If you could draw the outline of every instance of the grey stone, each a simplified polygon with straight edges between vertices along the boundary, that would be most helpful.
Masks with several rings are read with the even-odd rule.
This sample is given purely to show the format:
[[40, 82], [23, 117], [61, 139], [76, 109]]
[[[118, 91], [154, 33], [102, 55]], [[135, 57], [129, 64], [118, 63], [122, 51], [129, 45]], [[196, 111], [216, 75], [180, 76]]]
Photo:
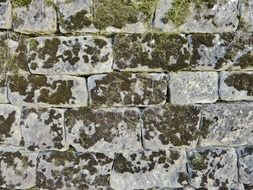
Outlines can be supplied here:
[[11, 2], [8, 0], [6, 1], [1, 1], [0, 4], [0, 29], [10, 29], [12, 24], [11, 11]]
[[19, 144], [21, 140], [21, 133], [19, 123], [20, 125], [20, 117], [21, 115], [20, 108], [7, 104], [0, 104], [0, 144], [15, 145], [15, 146], [19, 145]]
[[252, 0], [249, 0], [245, 1], [241, 1], [241, 12], [240, 25], [240, 29], [244, 31], [251, 32], [253, 31], [252, 13], [253, 7], [253, 2]]
[[170, 89], [170, 102], [173, 104], [184, 104], [205, 103], [212, 103], [217, 101], [218, 97], [218, 74], [215, 72], [180, 72], [176, 73], [172, 72], [170, 75], [169, 87]]
[[7, 76], [3, 75], [0, 75], [0, 102], [1, 104], [5, 103], [9, 103], [9, 101], [7, 97]]
[[85, 78], [68, 76], [62, 75], [49, 76], [43, 75], [14, 75], [9, 77], [8, 92], [8, 97], [11, 103], [18, 106], [51, 107], [49, 106], [58, 107], [79, 107], [86, 106], [87, 104], [88, 95], [86, 87], [86, 83]]
[[36, 0], [32, 0], [30, 4], [24, 4], [19, 5], [14, 2], [13, 9], [13, 25], [14, 31], [27, 34], [33, 33], [46, 34], [52, 34], [56, 32], [57, 28], [57, 15], [55, 10], [53, 1]]
[[50, 151], [39, 153], [38, 159], [37, 174], [36, 182], [39, 189], [53, 189], [58, 190], [81, 189], [89, 189], [93, 190], [98, 189], [109, 189], [109, 180], [112, 166], [113, 162], [113, 159], [101, 153], [92, 153], [88, 152], [84, 153], [76, 153], [69, 151], [65, 152]]
[[151, 107], [144, 110], [143, 117], [143, 132], [142, 130], [144, 148], [149, 149], [157, 150], [162, 149], [167, 149], [170, 147], [191, 147], [196, 145], [198, 137], [199, 132], [200, 118], [200, 108], [195, 106], [181, 106], [167, 105], [162, 107], [160, 106]]
[[20, 126], [21, 128], [23, 145], [30, 151], [38, 151], [50, 149], [62, 150], [67, 149], [66, 139], [65, 139], [64, 116], [64, 109], [40, 108], [23, 108], [22, 111]]
[[65, 122], [67, 134], [67, 139], [69, 144], [73, 146], [77, 151], [83, 152], [87, 151], [102, 152], [108, 154], [112, 154], [115, 152], [134, 151], [138, 150], [142, 148], [141, 143], [141, 130], [140, 113], [137, 108], [109, 108], [94, 110], [87, 108], [83, 108], [79, 109], [75, 109], [67, 110], [65, 114]]
[[232, 0], [224, 1], [218, 0], [210, 2], [201, 1], [197, 2], [189, 1], [183, 1], [182, 3], [178, 0], [160, 0], [157, 5], [154, 23], [154, 28], [167, 32], [174, 32], [178, 31], [184, 33], [214, 33], [231, 32], [236, 30], [239, 24], [238, 15], [239, 17], [239, 10], [238, 6], [239, 4], [239, 0]]
[[7, 189], [26, 189], [31, 188], [36, 185], [36, 163], [37, 153], [30, 153], [25, 151], [21, 149], [17, 149], [16, 147], [5, 147], [1, 146], [0, 149], [0, 182], [0, 188]]
[[232, 187], [236, 186], [238, 182], [237, 156], [234, 149], [218, 148], [214, 148], [208, 147], [210, 148], [205, 148], [193, 150], [188, 152], [189, 161], [190, 185], [195, 188], [218, 189], [222, 187], [228, 189], [233, 189]]
[[253, 72], [235, 72], [237, 71], [231, 72], [224, 72], [226, 71], [220, 73], [220, 87], [219, 91], [220, 97], [222, 100], [229, 101], [237, 101], [241, 100], [252, 101], [253, 99]]
[[123, 73], [114, 73], [99, 75], [94, 75], [88, 78], [88, 86], [90, 97], [90, 104], [93, 106], [99, 106], [103, 107], [114, 106], [142, 106], [153, 105], [157, 104], [160, 105], [165, 103], [167, 98], [167, 88], [168, 78], [166, 74], [151, 73], [147, 74], [143, 74]]
[[171, 149], [167, 151], [147, 151], [135, 152], [129, 153], [117, 154], [114, 160], [114, 167], [111, 175], [110, 182], [112, 188], [116, 190], [143, 189], [146, 189], [154, 187], [163, 188], [182, 188], [188, 184], [188, 175], [186, 169], [186, 158], [185, 151], [175, 149]]
[[235, 146], [250, 145], [253, 141], [252, 137], [253, 117], [253, 104], [240, 103], [230, 104], [226, 104], [216, 104], [205, 106], [203, 106], [202, 113], [202, 137], [200, 145], [203, 146], [229, 146], [233, 147]]
[[112, 70], [112, 50], [111, 39], [97, 36], [85, 35], [87, 36], [63, 37], [41, 37], [33, 38], [29, 39], [29, 63], [28, 63], [30, 71], [35, 74], [61, 74], [80, 75], [111, 72]]

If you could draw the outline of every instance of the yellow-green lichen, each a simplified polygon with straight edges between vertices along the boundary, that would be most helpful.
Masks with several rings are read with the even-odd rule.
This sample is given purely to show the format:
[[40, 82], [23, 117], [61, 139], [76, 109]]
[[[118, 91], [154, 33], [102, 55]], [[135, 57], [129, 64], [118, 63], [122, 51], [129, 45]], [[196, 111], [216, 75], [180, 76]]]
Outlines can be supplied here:
[[30, 50], [33, 50], [37, 48], [39, 44], [39, 42], [35, 39], [31, 38], [33, 39], [29, 39], [29, 44]]
[[28, 6], [30, 5], [32, 0], [12, 0], [12, 2], [13, 6], [17, 7], [21, 7]]

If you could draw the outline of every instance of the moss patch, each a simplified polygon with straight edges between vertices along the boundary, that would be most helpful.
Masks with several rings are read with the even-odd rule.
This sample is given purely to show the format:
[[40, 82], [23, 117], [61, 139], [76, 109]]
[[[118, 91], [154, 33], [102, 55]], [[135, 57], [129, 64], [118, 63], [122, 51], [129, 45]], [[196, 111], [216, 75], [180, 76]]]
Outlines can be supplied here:
[[251, 51], [248, 52], [240, 57], [237, 61], [239, 61], [234, 65], [236, 66], [238, 65], [239, 66], [243, 69], [245, 69], [249, 67], [253, 67], [253, 52]]
[[13, 6], [17, 7], [21, 7], [28, 6], [31, 4], [32, 0], [12, 0], [12, 2]]

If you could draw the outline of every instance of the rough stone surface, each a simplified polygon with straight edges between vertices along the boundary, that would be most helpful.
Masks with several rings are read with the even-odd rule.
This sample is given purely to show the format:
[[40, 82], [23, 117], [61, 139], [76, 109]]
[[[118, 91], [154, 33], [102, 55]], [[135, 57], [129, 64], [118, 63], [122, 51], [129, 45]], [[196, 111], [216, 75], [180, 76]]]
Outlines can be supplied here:
[[144, 148], [149, 149], [157, 150], [162, 149], [167, 149], [170, 147], [181, 147], [185, 146], [187, 147], [191, 146], [195, 146], [197, 142], [199, 132], [200, 118], [200, 108], [195, 106], [181, 106], [165, 105], [167, 106], [152, 107], [145, 109], [143, 115], [143, 132], [142, 130]]
[[0, 172], [0, 188], [3, 189], [26, 189], [31, 188], [36, 185], [36, 163], [37, 153], [30, 153], [23, 151], [25, 150], [14, 148], [16, 147], [0, 147], [0, 163], [1, 167]]
[[168, 79], [167, 75], [163, 74], [142, 74], [120, 73], [109, 73], [111, 74], [95, 75], [88, 78], [88, 86], [90, 97], [90, 104], [94, 106], [100, 106], [104, 107], [111, 106], [122, 106], [126, 105], [129, 106], [133, 105], [138, 106], [144, 106], [156, 104], [164, 104], [166, 101], [167, 87]]
[[68, 143], [72, 145], [77, 151], [83, 152], [88, 151], [103, 152], [108, 154], [120, 152], [125, 151], [135, 151], [141, 149], [141, 130], [140, 113], [138, 109], [134, 108], [110, 108], [94, 110], [87, 108], [83, 108], [81, 109], [75, 109], [66, 111], [65, 117], [66, 121], [66, 125], [67, 137]]
[[177, 0], [160, 0], [157, 5], [155, 18], [154, 23], [154, 27], [160, 30], [168, 32], [175, 32], [177, 31], [185, 33], [212, 33], [231, 32], [236, 30], [239, 24], [238, 15], [239, 17], [239, 11], [238, 7], [239, 3], [239, 0], [231, 0], [225, 1], [219, 0], [205, 1], [201, 0], [197, 1]]
[[252, 0], [248, 0], [246, 1], [242, 1], [241, 6], [241, 16], [240, 25], [240, 29], [244, 31], [251, 32], [253, 31], [252, 13], [253, 7], [253, 2]]
[[32, 151], [52, 149], [56, 149], [60, 150], [66, 148], [66, 144], [64, 124], [64, 111], [63, 109], [31, 108], [23, 108], [22, 111], [21, 121], [20, 123], [22, 135], [22, 143], [28, 150]]
[[169, 87], [170, 91], [170, 100], [172, 104], [183, 104], [206, 103], [212, 103], [218, 100], [218, 74], [215, 72], [181, 72], [175, 73], [171, 72], [170, 75]]
[[11, 5], [10, 1], [1, 1], [0, 4], [0, 29], [10, 29], [12, 24], [11, 11]]
[[66, 76], [62, 75], [62, 76], [58, 75], [54, 76], [36, 75], [15, 75], [10, 77], [8, 88], [8, 96], [11, 103], [15, 105], [22, 106], [36, 106], [47, 107], [51, 106], [58, 107], [77, 107], [86, 106], [87, 104], [88, 95], [86, 87], [86, 83], [85, 78], [77, 77]]
[[56, 10], [55, 12], [53, 1], [47, 0], [49, 1], [39, 0], [34, 0], [30, 1], [28, 0], [26, 1], [14, 1], [13, 6], [13, 25], [14, 31], [27, 34], [31, 33], [50, 34], [55, 33], [57, 29], [57, 19]]
[[241, 103], [230, 104], [226, 104], [222, 103], [223, 104], [216, 104], [205, 106], [203, 106], [202, 113], [202, 119], [201, 126], [203, 133], [202, 132], [201, 146], [228, 146], [235, 147], [233, 146], [251, 145], [252, 141], [251, 136], [253, 124], [253, 104]]
[[222, 100], [229, 101], [237, 101], [241, 100], [252, 101], [253, 99], [253, 72], [221, 72], [220, 79], [220, 86], [219, 93]]
[[219, 188], [228, 189], [233, 189], [233, 187], [237, 185], [238, 179], [237, 161], [237, 157], [236, 153], [234, 149], [216, 148], [202, 148], [204, 149], [199, 149], [188, 152], [189, 162], [189, 171], [191, 179], [190, 182], [191, 187], [197, 188], [208, 189], [221, 189]]
[[39, 153], [38, 160], [37, 174], [36, 178], [37, 186], [41, 189], [55, 189], [60, 190], [75, 189], [108, 189], [110, 173], [112, 167], [113, 159], [101, 153], [76, 153], [69, 151], [66, 152], [48, 151], [49, 152]]
[[21, 140], [21, 133], [19, 124], [20, 122], [20, 114], [21, 116], [20, 108], [7, 104], [0, 104], [0, 144], [15, 145], [19, 145], [19, 144]]
[[2, 77], [0, 74], [0, 102], [1, 104], [5, 103], [9, 103], [7, 96], [7, 86], [6, 88], [7, 81], [6, 76], [2, 75]]
[[114, 162], [114, 166], [110, 181], [112, 188], [116, 190], [141, 189], [148, 189], [154, 187], [167, 188], [165, 187], [176, 188], [185, 187], [188, 183], [188, 175], [186, 169], [186, 157], [185, 152], [175, 149], [171, 149], [167, 151], [145, 151], [129, 153], [121, 154], [116, 155]]

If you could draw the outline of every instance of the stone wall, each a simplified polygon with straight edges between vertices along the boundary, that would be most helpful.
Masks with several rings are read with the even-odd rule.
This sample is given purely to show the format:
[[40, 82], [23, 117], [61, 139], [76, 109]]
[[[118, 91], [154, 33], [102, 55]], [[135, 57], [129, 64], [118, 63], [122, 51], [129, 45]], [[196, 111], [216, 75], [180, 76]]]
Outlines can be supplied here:
[[112, 189], [119, 190], [142, 189], [193, 189], [248, 190], [253, 189], [253, 22], [253, 0], [84, 0], [0, 0], [0, 189], [44, 189], [57, 190]]

